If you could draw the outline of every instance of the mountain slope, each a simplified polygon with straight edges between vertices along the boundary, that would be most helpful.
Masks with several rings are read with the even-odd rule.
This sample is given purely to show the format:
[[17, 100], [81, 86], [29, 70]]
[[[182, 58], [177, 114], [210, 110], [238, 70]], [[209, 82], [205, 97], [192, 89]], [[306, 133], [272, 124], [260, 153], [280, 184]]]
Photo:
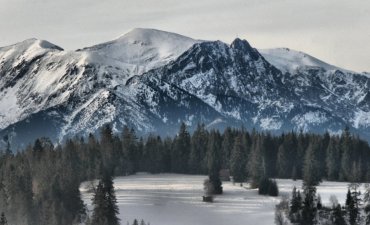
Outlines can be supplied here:
[[369, 76], [365, 74], [358, 74], [332, 66], [306, 54], [287, 49], [257, 50], [244, 40], [237, 39], [230, 45], [217, 41], [199, 41], [172, 33], [149, 29], [135, 29], [130, 32], [112, 41], [75, 51], [65, 51], [61, 48], [45, 41], [30, 39], [12, 46], [0, 48], [0, 135], [12, 134], [15, 139], [25, 143], [39, 136], [49, 136], [56, 141], [60, 141], [68, 137], [96, 132], [98, 128], [107, 123], [111, 123], [117, 132], [126, 125], [136, 128], [141, 134], [156, 132], [165, 135], [173, 135], [183, 120], [191, 127], [199, 122], [203, 122], [213, 127], [222, 128], [228, 125], [235, 126], [242, 126], [275, 132], [298, 130], [321, 132], [329, 131], [335, 133], [348, 125], [365, 138], [370, 136], [370, 109]]
[[326, 63], [316, 58], [305, 53], [293, 50], [286, 48], [277, 48], [275, 49], [260, 49], [258, 50], [270, 63], [283, 72], [288, 72], [293, 74], [300, 70], [304, 70], [310, 68], [321, 68], [328, 71], [333, 70], [344, 70], [339, 68], [332, 65]]

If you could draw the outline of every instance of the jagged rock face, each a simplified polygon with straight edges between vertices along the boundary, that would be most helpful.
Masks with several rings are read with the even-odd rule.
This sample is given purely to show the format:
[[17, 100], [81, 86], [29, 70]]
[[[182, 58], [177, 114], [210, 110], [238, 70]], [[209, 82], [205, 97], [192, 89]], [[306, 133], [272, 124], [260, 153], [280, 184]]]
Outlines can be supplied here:
[[0, 49], [0, 135], [12, 133], [16, 140], [27, 143], [37, 137], [48, 136], [58, 142], [67, 137], [95, 132], [103, 125], [110, 122], [118, 132], [125, 125], [133, 127], [143, 134], [154, 132], [165, 135], [172, 135], [176, 132], [181, 121], [185, 121], [189, 126], [194, 126], [201, 121], [210, 127], [241, 126], [276, 132], [299, 130], [318, 132], [339, 132], [346, 124], [365, 137], [369, 135], [370, 127], [370, 98], [368, 82], [369, 78], [368, 74], [360, 74], [341, 69], [325, 63], [306, 54], [287, 49], [259, 50], [255, 49], [245, 40], [236, 39], [231, 45], [218, 41], [211, 42], [194, 40], [180, 35], [149, 29], [137, 29], [113, 41], [76, 51], [68, 52], [53, 44], [35, 39], [31, 39], [18, 44]]

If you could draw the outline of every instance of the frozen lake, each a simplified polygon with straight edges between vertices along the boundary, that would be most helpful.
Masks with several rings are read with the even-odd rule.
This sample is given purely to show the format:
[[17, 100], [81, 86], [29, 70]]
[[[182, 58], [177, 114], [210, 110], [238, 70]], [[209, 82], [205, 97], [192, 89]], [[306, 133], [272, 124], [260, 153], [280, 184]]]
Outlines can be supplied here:
[[[202, 202], [203, 189], [203, 182], [207, 176], [168, 174], [160, 174], [154, 175], [142, 174], [125, 177], [118, 177], [114, 180], [116, 194], [120, 211], [121, 224], [125, 225], [128, 221], [132, 222], [136, 218], [143, 219], [153, 225], [246, 225], [265, 225], [274, 224], [274, 209], [276, 204], [280, 201], [280, 197], [275, 197], [259, 196], [256, 189], [250, 189], [234, 185], [230, 182], [223, 182], [224, 194], [216, 197], [214, 203], [206, 203]], [[335, 182], [323, 182], [318, 188], [318, 192], [321, 196], [323, 203], [328, 204], [331, 195], [336, 195], [340, 203], [344, 203], [348, 185], [347, 183]], [[279, 189], [281, 195], [287, 195], [291, 193], [293, 186], [301, 187], [301, 181], [283, 180], [277, 180]], [[91, 210], [91, 203], [92, 193], [87, 192], [88, 183], [82, 183], [81, 188], [83, 199]]]

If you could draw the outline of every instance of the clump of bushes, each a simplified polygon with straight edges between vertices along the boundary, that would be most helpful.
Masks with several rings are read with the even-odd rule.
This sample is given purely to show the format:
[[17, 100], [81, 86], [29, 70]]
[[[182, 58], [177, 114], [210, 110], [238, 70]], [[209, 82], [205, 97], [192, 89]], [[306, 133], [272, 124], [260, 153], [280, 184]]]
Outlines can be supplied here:
[[261, 195], [278, 196], [279, 194], [279, 192], [278, 187], [276, 181], [265, 177], [261, 179], [259, 183], [259, 188], [258, 193]]

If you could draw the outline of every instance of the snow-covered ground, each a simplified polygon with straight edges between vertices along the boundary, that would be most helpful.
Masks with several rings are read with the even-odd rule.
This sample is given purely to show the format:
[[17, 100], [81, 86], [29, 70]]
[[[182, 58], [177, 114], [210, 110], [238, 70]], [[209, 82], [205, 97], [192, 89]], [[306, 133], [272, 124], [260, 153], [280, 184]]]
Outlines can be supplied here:
[[[259, 196], [256, 189], [250, 189], [243, 187], [238, 184], [234, 185], [230, 182], [223, 182], [224, 194], [216, 198], [214, 203], [202, 203], [203, 183], [205, 176], [166, 174], [148, 175], [150, 174], [139, 174], [133, 176], [115, 178], [115, 187], [120, 213], [121, 223], [125, 225], [127, 221], [133, 221], [134, 218], [143, 219], [154, 225], [233, 225], [265, 225], [274, 224], [274, 209], [276, 204], [280, 201], [281, 197], [275, 197]], [[329, 204], [329, 199], [331, 195], [336, 195], [340, 204], [344, 203], [348, 185], [347, 183], [335, 182], [323, 182], [318, 188], [318, 192], [321, 196], [322, 200], [324, 204]], [[301, 187], [301, 181], [283, 180], [277, 180], [281, 196], [287, 195], [291, 193], [293, 186]], [[81, 185], [82, 198], [91, 210], [92, 193], [87, 192], [89, 183], [87, 182]]]

